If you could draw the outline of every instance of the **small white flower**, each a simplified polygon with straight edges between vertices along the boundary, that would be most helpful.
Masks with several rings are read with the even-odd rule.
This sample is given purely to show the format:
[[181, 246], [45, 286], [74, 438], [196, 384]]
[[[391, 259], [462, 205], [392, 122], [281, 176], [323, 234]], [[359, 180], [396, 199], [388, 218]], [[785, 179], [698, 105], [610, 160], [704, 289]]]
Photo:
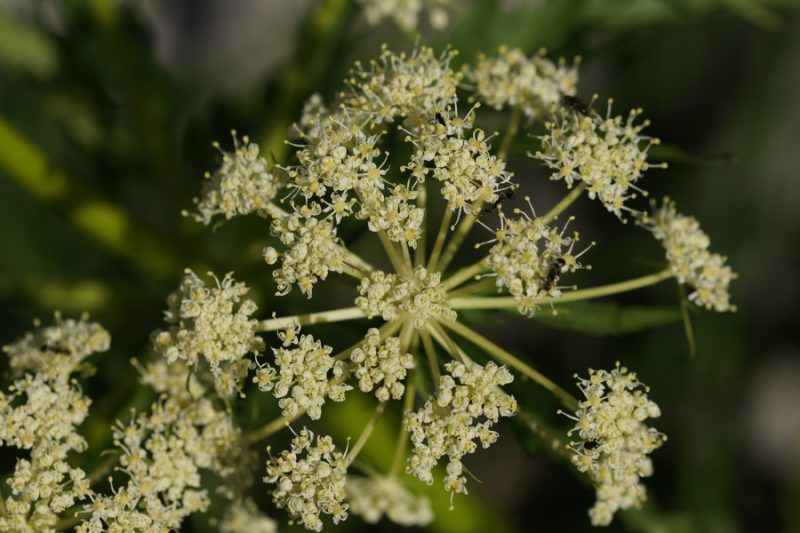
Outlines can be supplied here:
[[510, 218], [500, 211], [500, 226], [496, 231], [493, 239], [482, 244], [493, 244], [488, 254], [488, 264], [497, 278], [496, 282], [497, 288], [505, 288], [516, 299], [519, 312], [531, 316], [536, 310], [538, 302], [545, 297], [558, 298], [562, 293], [558, 283], [562, 275], [585, 267], [578, 260], [589, 248], [579, 253], [573, 253], [574, 247], [580, 238], [578, 232], [567, 234], [567, 227], [572, 218], [560, 229], [554, 228], [545, 223], [543, 218], [536, 216], [529, 198], [526, 197], [531, 213], [516, 209], [517, 218]]
[[461, 458], [477, 450], [476, 440], [485, 448], [494, 443], [499, 435], [490, 428], [502, 417], [512, 416], [516, 412], [517, 406], [515, 399], [499, 388], [513, 382], [513, 375], [504, 367], [499, 367], [492, 361], [483, 366], [473, 363], [449, 362], [445, 366], [448, 373], [442, 376], [436, 396], [427, 401], [420, 410], [405, 412], [404, 423], [413, 444], [413, 452], [407, 463], [407, 471], [430, 485], [433, 481], [432, 470], [443, 456], [448, 456], [447, 474], [444, 480], [445, 489], [452, 494], [467, 493]]
[[709, 252], [710, 239], [702, 230], [696, 219], [679, 213], [674, 202], [666, 198], [660, 207], [654, 208], [652, 216], [644, 214], [640, 220], [664, 246], [673, 274], [679, 283], [691, 286], [695, 290], [688, 296], [692, 302], [707, 309], [720, 312], [736, 310], [735, 306], [730, 303], [729, 285], [736, 275], [726, 263], [726, 257]]
[[356, 298], [355, 303], [370, 318], [380, 315], [385, 320], [390, 321], [397, 317], [400, 312], [404, 311], [412, 315], [416, 329], [423, 328], [428, 320], [436, 319], [453, 322], [457, 316], [455, 311], [451, 308], [445, 287], [441, 283], [441, 273], [429, 271], [423, 267], [417, 267], [411, 277], [400, 277], [395, 274], [388, 274], [377, 270], [362, 279], [359, 286], [360, 296]]
[[320, 418], [322, 407], [327, 399], [338, 402], [344, 401], [346, 391], [350, 390], [351, 386], [337, 382], [345, 375], [345, 363], [331, 357], [332, 347], [323, 344], [310, 335], [299, 335], [299, 326], [291, 325], [279, 333], [283, 346], [273, 349], [277, 371], [267, 363], [261, 364], [253, 380], [262, 391], [271, 391], [275, 397], [280, 399], [279, 404], [285, 416], [294, 417], [304, 409], [310, 418], [315, 420]]
[[557, 64], [544, 57], [544, 50], [529, 58], [519, 49], [511, 49], [502, 45], [498, 50], [496, 57], [479, 56], [475, 67], [466, 69], [466, 77], [475, 87], [476, 97], [496, 109], [509, 108], [520, 108], [529, 118], [538, 118], [549, 112], [552, 107], [560, 103], [564, 95], [575, 95], [578, 80], [577, 61], [569, 67], [563, 58]]
[[[232, 153], [223, 151], [216, 141], [213, 146], [222, 152], [222, 165], [214, 174], [206, 173], [201, 198], [194, 199], [198, 212], [191, 215], [196, 221], [208, 225], [216, 215], [223, 215], [227, 221], [236, 216], [257, 213], [263, 216], [268, 215], [269, 207], [283, 183], [283, 178], [268, 170], [267, 161], [260, 155], [258, 145], [250, 142], [249, 136], [244, 136], [240, 142], [234, 130], [232, 134], [234, 149]], [[183, 212], [187, 217], [189, 213]]]
[[167, 298], [168, 308], [165, 312], [165, 320], [170, 326], [168, 330], [156, 330], [152, 336], [153, 348], [170, 363], [180, 360], [186, 361], [190, 366], [197, 366], [201, 361], [207, 364], [222, 394], [229, 395], [240, 389], [241, 380], [253, 366], [253, 362], [245, 358], [250, 353], [259, 354], [264, 348], [263, 341], [256, 334], [257, 320], [250, 318], [257, 308], [253, 301], [241, 298], [250, 290], [243, 283], [234, 281], [230, 272], [221, 281], [214, 277], [216, 286], [209, 287], [193, 272], [187, 269], [178, 289]]
[[666, 440], [666, 436], [643, 423], [648, 418], [658, 417], [660, 413], [658, 406], [647, 397], [647, 387], [637, 380], [636, 375], [617, 363], [617, 367], [611, 371], [589, 369], [589, 378], [579, 378], [578, 384], [585, 398], [572, 418], [576, 422], [575, 426], [568, 434], [578, 433], [579, 441], [570, 443], [570, 448], [573, 452], [573, 462], [580, 471], [588, 473], [596, 487], [597, 501], [589, 513], [593, 525], [609, 525], [616, 511], [640, 505], [646, 498], [645, 488], [640, 482], [640, 478], [651, 476], [652, 464], [648, 456]]
[[316, 436], [304, 427], [292, 441], [291, 449], [282, 451], [278, 457], [269, 457], [264, 482], [276, 485], [272, 493], [275, 504], [280, 508], [286, 508], [291, 517], [299, 520], [308, 530], [319, 531], [323, 530], [322, 514], [331, 516], [335, 525], [348, 518], [345, 487], [348, 461], [336, 448], [329, 436]]
[[429, 22], [434, 29], [442, 30], [449, 24], [449, 16], [445, 8], [449, 8], [453, 5], [453, 0], [358, 0], [364, 7], [366, 19], [370, 25], [376, 25], [385, 18], [391, 18], [403, 31], [412, 32], [417, 29], [420, 13], [426, 7], [429, 11]]
[[276, 521], [259, 511], [254, 501], [249, 499], [237, 499], [229, 505], [222, 520], [219, 525], [219, 529], [221, 533], [277, 533], [278, 529]]
[[414, 368], [414, 357], [409, 353], [401, 353], [400, 338], [394, 337], [388, 337], [382, 344], [379, 329], [371, 328], [366, 334], [364, 344], [351, 352], [350, 359], [355, 365], [354, 374], [359, 381], [359, 387], [361, 391], [368, 392], [375, 389], [375, 394], [379, 401], [386, 401], [390, 398], [397, 399], [402, 398], [405, 388], [404, 382], [408, 369]]
[[570, 189], [575, 183], [582, 182], [586, 184], [589, 197], [599, 199], [609, 211], [621, 218], [625, 201], [635, 196], [634, 191], [646, 194], [635, 184], [648, 168], [666, 168], [665, 164], [658, 165], [646, 163], [649, 146], [659, 144], [658, 139], [639, 134], [650, 122], [646, 120], [638, 124], [634, 123], [643, 110], [634, 108], [625, 120], [620, 116], [611, 116], [611, 100], [609, 99], [606, 115], [602, 116], [593, 111], [583, 114], [569, 108], [560, 108], [553, 119], [545, 124], [549, 133], [542, 138], [542, 147], [534, 156], [544, 162], [547, 167], [555, 171], [550, 178], [554, 180], [564, 180]]

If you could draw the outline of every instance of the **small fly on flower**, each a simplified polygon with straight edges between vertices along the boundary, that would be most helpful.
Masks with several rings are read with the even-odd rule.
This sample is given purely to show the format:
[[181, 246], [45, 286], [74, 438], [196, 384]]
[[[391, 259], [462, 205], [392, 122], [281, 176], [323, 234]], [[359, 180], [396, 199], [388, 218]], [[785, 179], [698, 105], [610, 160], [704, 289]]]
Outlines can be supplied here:
[[71, 350], [56, 343], [53, 344], [45, 343], [40, 346], [40, 351], [45, 352], [55, 353], [56, 354], [67, 355], [71, 354]]
[[591, 105], [574, 96], [564, 95], [562, 100], [564, 106], [584, 116], [589, 116], [591, 112]]
[[566, 260], [562, 257], [559, 257], [553, 261], [553, 262], [545, 277], [545, 290], [550, 291], [555, 285], [558, 281], [563, 270], [563, 268], [566, 264]]
[[503, 201], [513, 198], [515, 194], [515, 188], [510, 188], [502, 191], [498, 194], [498, 199], [495, 201], [489, 204], [481, 210], [479, 216], [483, 216], [488, 214], [494, 211], [501, 205]]

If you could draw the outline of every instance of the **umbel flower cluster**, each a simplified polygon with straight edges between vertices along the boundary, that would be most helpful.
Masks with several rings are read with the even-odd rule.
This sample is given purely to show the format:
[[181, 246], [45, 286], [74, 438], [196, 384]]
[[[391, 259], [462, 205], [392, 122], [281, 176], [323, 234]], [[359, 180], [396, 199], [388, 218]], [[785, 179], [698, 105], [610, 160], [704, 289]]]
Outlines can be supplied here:
[[[109, 335], [96, 323], [60, 319], [7, 347], [13, 385], [0, 395], [0, 442], [30, 452], [18, 460], [3, 507], [0, 531], [46, 531], [73, 526], [79, 531], [174, 531], [193, 513], [224, 509], [214, 521], [221, 531], [276, 531], [277, 524], [255, 505], [255, 492], [268, 492], [279, 513], [315, 532], [356, 515], [373, 524], [384, 518], [402, 525], [424, 526], [434, 520], [434, 507], [415, 479], [445, 492], [452, 508], [469, 493], [472, 455], [492, 446], [503, 432], [503, 418], [541, 416], [536, 407], [513, 397], [520, 387], [541, 387], [553, 395], [576, 425], [563, 431], [580, 439], [555, 441], [595, 486], [598, 501], [589, 513], [593, 525], [608, 525], [617, 511], [640, 505], [646, 496], [641, 480], [653, 472], [650, 455], [666, 438], [643, 422], [660, 412], [635, 374], [622, 367], [593, 371], [578, 382], [579, 400], [537, 370], [530, 354], [516, 356], [475, 330], [466, 310], [489, 309], [535, 317], [562, 304], [644, 287], [672, 278], [690, 288], [688, 300], [712, 311], [732, 310], [727, 288], [735, 276], [723, 257], [710, 252], [708, 238], [693, 218], [679, 215], [670, 199], [646, 214], [636, 207], [649, 169], [648, 148], [659, 141], [642, 134], [646, 121], [638, 122], [638, 108], [624, 118], [598, 112], [577, 98], [578, 64], [503, 48], [457, 70], [452, 65], [456, 52], [419, 47], [409, 54], [383, 50], [376, 60], [355, 64], [340, 93], [328, 102], [311, 96], [287, 141], [293, 149], [288, 159], [271, 165], [248, 138], [234, 138], [233, 152], [223, 152], [221, 166], [206, 178], [192, 218], [206, 225], [246, 215], [264, 218], [263, 267], [273, 274], [267, 289], [276, 296], [259, 311], [246, 285], [229, 274], [200, 276], [187, 269], [176, 291], [167, 298], [164, 328], [151, 334], [152, 349], [143, 363], [134, 361], [142, 385], [153, 394], [150, 406], [122, 414], [112, 430], [114, 450], [88, 473], [66, 459], [87, 444], [77, 431], [91, 404], [74, 376], [91, 354], [109, 349]], [[642, 277], [579, 289], [568, 281], [594, 243], [579, 246], [579, 221], [565, 213], [584, 194], [623, 221], [632, 218], [667, 248], [663, 268]], [[513, 198], [516, 190], [534, 180], [515, 176], [506, 163], [516, 137], [569, 191], [550, 211], [537, 214], [532, 197]], [[345, 434], [325, 416], [332, 402], [346, 402], [354, 395], [374, 397], [375, 409], [358, 436]], [[277, 298], [295, 292], [303, 302], [320, 301], [318, 286], [334, 276], [352, 287], [301, 314], [276, 317]], [[375, 466], [365, 448], [386, 415], [400, 423], [389, 468]], [[364, 332], [347, 344], [351, 329], [328, 339], [314, 325], [356, 320]], [[481, 128], [486, 109], [508, 112], [508, 128], [500, 135]], [[265, 400], [281, 415], [272, 421], [249, 407]], [[294, 435], [288, 445], [272, 437], [282, 430]], [[462, 246], [474, 228], [482, 244]], [[331, 309], [331, 300], [344, 300], [345, 307]], [[394, 2], [414, 10], [420, 2]], [[454, 269], [454, 259], [473, 259]]]

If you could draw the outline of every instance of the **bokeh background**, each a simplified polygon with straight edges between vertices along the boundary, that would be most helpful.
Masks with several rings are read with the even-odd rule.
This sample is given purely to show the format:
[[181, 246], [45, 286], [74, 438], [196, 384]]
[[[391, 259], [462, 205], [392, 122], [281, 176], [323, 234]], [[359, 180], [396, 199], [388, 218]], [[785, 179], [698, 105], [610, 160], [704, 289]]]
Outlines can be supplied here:
[[[664, 412], [657, 424], [670, 438], [654, 456], [656, 475], [647, 481], [651, 500], [643, 510], [619, 515], [608, 531], [800, 532], [800, 172], [800, 14], [793, 0], [472, 0], [461, 2], [443, 32], [421, 25], [421, 42], [440, 48], [450, 42], [465, 62], [504, 43], [532, 52], [546, 46], [552, 56], [583, 56], [580, 96], [614, 96], [617, 110], [642, 106], [665, 145], [652, 151], [652, 160], [670, 162], [669, 171], [650, 170], [643, 185], [657, 195], [670, 194], [684, 212], [695, 215], [740, 276], [732, 288], [738, 311], [732, 314], [691, 313], [697, 348], [692, 356], [680, 316], [677, 290], [671, 282], [614, 300], [667, 311], [658, 328], [628, 327], [612, 316], [566, 321], [516, 319], [502, 314], [474, 315], [488, 335], [515, 350], [565, 387], [588, 367], [610, 367], [616, 359], [637, 370]], [[353, 60], [374, 58], [382, 41], [397, 49], [412, 49], [415, 40], [390, 23], [368, 27], [358, 6], [348, 0], [177, 0], [87, 1], [0, 0], [0, 342], [10, 342], [57, 308], [71, 316], [87, 310], [113, 333], [112, 351], [94, 358], [98, 371], [85, 385], [95, 402], [86, 432], [95, 451], [109, 447], [107, 426], [132, 405], [147, 405], [147, 393], [137, 392], [129, 358], [146, 355], [149, 332], [159, 326], [165, 299], [185, 266], [222, 273], [231, 271], [250, 285], [263, 313], [291, 313], [308, 306], [297, 296], [279, 299], [260, 254], [268, 238], [267, 224], [256, 216], [211, 230], [179, 216], [199, 190], [202, 174], [220, 162], [211, 140], [230, 146], [229, 129], [249, 134], [279, 160], [285, 155], [283, 140], [304, 99], [314, 92], [332, 96]], [[430, 531], [587, 531], [592, 489], [520, 425], [507, 423], [499, 443], [469, 462], [478, 479], [450, 514], [440, 486], [431, 488], [438, 516]], [[599, 206], [585, 199], [574, 207], [584, 235], [597, 241], [590, 284], [606, 283], [649, 272], [663, 259], [661, 248], [633, 225], [621, 226]], [[510, 164], [541, 206], [556, 201], [564, 191], [523, 155], [532, 141], [523, 137], [515, 144]], [[352, 401], [329, 412], [325, 429], [341, 439], [358, 431], [365, 418], [364, 399], [355, 394]], [[377, 465], [389, 461], [395, 418], [387, 417], [363, 456]], [[327, 309], [352, 297], [352, 286], [333, 278], [313, 301]], [[551, 414], [556, 405], [519, 382], [514, 393], [530, 408]], [[323, 338], [357, 336], [358, 324], [318, 330]], [[268, 419], [276, 407], [250, 399], [253, 423]], [[211, 531], [206, 515], [187, 521], [185, 531]], [[14, 454], [0, 449], [0, 473], [13, 469]], [[272, 509], [262, 485], [253, 493], [268, 511]], [[503, 129], [503, 117], [489, 115], [488, 129]], [[353, 518], [341, 530], [367, 529]], [[555, 428], [564, 429], [567, 422], [547, 414]], [[97, 459], [90, 455], [79, 459], [89, 469]]]

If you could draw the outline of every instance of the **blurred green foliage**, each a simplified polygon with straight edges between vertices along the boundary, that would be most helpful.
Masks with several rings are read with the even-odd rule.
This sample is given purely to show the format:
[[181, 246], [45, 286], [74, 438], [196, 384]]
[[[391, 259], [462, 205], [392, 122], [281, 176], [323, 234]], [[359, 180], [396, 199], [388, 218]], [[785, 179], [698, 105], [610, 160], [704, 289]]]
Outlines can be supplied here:
[[[645, 177], [654, 195], [671, 194], [687, 213], [695, 214], [740, 275], [734, 289], [740, 312], [726, 316], [692, 313], [697, 356], [689, 359], [678, 295], [669, 283], [608, 302], [558, 306], [560, 313], [529, 321], [511, 316], [474, 312], [470, 316], [565, 388], [587, 367], [611, 366], [617, 358], [638, 371], [665, 413], [658, 426], [671, 438], [655, 455], [656, 475], [647, 482], [652, 500], [644, 510], [626, 513], [610, 531], [800, 531], [800, 436], [796, 435], [794, 454], [775, 467], [747, 415], [761, 391], [752, 377], [775, 361], [800, 359], [797, 333], [800, 223], [797, 144], [800, 139], [800, 15], [793, 0], [553, 0], [505, 2], [474, 0], [465, 2], [444, 34], [426, 33], [420, 41], [459, 49], [461, 62], [504, 43], [532, 52], [545, 46], [555, 55], [583, 55], [581, 93], [614, 96], [621, 109], [642, 105], [665, 144], [652, 151], [653, 158], [673, 166]], [[10, 341], [27, 330], [33, 317], [45, 318], [56, 308], [73, 315], [87, 309], [114, 334], [113, 350], [95, 359], [99, 373], [86, 383], [95, 414], [86, 430], [94, 451], [109, 447], [108, 425], [132, 405], [147, 406], [147, 391], [136, 393], [129, 358], [146, 356], [148, 333], [160, 323], [163, 303], [184, 267], [235, 273], [252, 287], [262, 312], [293, 313], [304, 306], [299, 296], [277, 299], [259, 252], [269, 237], [262, 219], [240, 220], [209, 231], [179, 216], [198, 192], [202, 173], [219, 162], [209, 143], [233, 127], [256, 138], [279, 160], [285, 155], [283, 140], [304, 99], [313, 92], [333, 95], [353, 60], [374, 57], [381, 41], [406, 50], [414, 43], [389, 24], [376, 29], [366, 28], [353, 1], [329, 0], [311, 4], [287, 56], [252, 86], [225, 91], [212, 79], [171, 71], [158, 61], [151, 26], [126, 4], [108, 0], [59, 2], [57, 21], [43, 9], [56, 3], [33, 2], [20, 11], [0, 6], [0, 341]], [[457, 498], [454, 513], [439, 486], [427, 487], [439, 517], [430, 531], [589, 531], [585, 510], [592, 504], [592, 492], [564, 461], [516, 420], [494, 449], [475, 459], [475, 494]], [[591, 279], [614, 281], [649, 272], [661, 249], [633, 228], [622, 227], [589, 201], [576, 206], [589, 238], [600, 242]], [[511, 165], [545, 201], [557, 199], [561, 189], [523, 156], [533, 140], [523, 137], [515, 143]], [[356, 395], [352, 401], [332, 409], [327, 428], [337, 439], [358, 433], [370, 414]], [[519, 380], [513, 391], [532, 412], [551, 414], [536, 422], [557, 434], [567, 427], [553, 402]], [[398, 413], [380, 423], [363, 457], [380, 467], [389, 462]], [[334, 279], [321, 292], [331, 307], [351, 297], [345, 285]], [[256, 399], [246, 410], [256, 423], [276, 414], [275, 406]], [[356, 338], [359, 329], [352, 325], [326, 329], [345, 342]], [[207, 517], [197, 517], [186, 530], [207, 531]], [[14, 458], [0, 453], [0, 471], [11, 469]], [[273, 53], [264, 48], [239, 50], [248, 54]], [[358, 530], [360, 523], [351, 519], [341, 529]], [[82, 459], [88, 468], [100, 461], [96, 455]], [[502, 129], [502, 115], [487, 127]], [[269, 508], [264, 490], [258, 500]]]

